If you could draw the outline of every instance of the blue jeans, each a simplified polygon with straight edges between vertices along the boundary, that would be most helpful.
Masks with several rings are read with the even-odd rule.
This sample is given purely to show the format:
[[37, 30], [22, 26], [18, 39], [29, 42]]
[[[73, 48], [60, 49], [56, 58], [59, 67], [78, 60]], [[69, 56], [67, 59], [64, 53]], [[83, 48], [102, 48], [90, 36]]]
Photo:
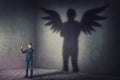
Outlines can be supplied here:
[[25, 65], [26, 72], [26, 76], [28, 76], [28, 70], [30, 67], [30, 76], [33, 76], [33, 61], [29, 60], [27, 61], [26, 62], [26, 67]]

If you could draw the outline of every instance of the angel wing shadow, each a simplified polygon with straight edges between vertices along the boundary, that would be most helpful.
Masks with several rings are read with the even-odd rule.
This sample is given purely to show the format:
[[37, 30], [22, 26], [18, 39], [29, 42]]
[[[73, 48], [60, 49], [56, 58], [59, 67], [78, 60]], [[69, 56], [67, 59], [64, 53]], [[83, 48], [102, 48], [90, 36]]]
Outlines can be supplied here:
[[[59, 32], [62, 25], [61, 19], [60, 19], [60, 15], [56, 11], [50, 10], [49, 9], [45, 9], [45, 8], [41, 7], [41, 9], [45, 13], [48, 14], [48, 16], [42, 17], [42, 19], [44, 19], [44, 20], [48, 20], [49, 22], [48, 22], [45, 25], [50, 27], [51, 26], [51, 28], [50, 29], [53, 30], [54, 33], [56, 31], [56, 32]], [[52, 25], [52, 26], [51, 25]]]
[[48, 16], [42, 17], [42, 19], [47, 20], [46, 26], [50, 27], [51, 30], [53, 30], [53, 32], [60, 32], [61, 36], [64, 38], [63, 45], [63, 70], [68, 71], [69, 68], [68, 67], [69, 57], [71, 57], [72, 67], [73, 67], [73, 71], [77, 71], [77, 72], [79, 71], [78, 66], [77, 59], [78, 61], [78, 38], [80, 34], [81, 30], [82, 31], [86, 34], [91, 34], [91, 33], [96, 31], [95, 28], [96, 27], [101, 27], [101, 24], [98, 23], [98, 21], [106, 19], [106, 17], [98, 15], [100, 13], [104, 11], [108, 6], [108, 4], [107, 4], [99, 8], [97, 8], [91, 9], [85, 12], [82, 18], [81, 22], [79, 22], [75, 20], [76, 14], [76, 13], [75, 9], [69, 8], [71, 9], [68, 9], [67, 13], [68, 21], [67, 21], [63, 23], [62, 22], [60, 18], [60, 16], [57, 11], [47, 9], [42, 7], [41, 9], [44, 13], [48, 14]]

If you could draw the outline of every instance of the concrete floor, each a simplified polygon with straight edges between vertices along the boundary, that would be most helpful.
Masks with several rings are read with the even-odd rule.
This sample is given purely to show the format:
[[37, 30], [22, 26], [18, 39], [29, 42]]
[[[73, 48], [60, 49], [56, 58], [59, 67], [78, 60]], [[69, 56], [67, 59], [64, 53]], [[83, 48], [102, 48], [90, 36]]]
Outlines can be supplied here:
[[120, 80], [120, 79], [119, 77], [105, 76], [101, 76], [97, 75], [95, 76], [82, 73], [78, 72], [80, 73], [66, 72], [64, 72], [53, 69], [41, 69], [35, 68], [34, 71], [34, 77], [31, 79], [28, 78], [24, 78], [25, 73], [24, 69], [18, 69], [4, 70], [0, 70], [0, 80]]

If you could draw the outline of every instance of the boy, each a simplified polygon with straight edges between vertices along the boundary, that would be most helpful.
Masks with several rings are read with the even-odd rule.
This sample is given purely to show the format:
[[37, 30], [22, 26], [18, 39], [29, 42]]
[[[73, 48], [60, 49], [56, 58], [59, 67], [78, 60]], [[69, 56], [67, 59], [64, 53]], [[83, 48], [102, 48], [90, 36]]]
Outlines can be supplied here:
[[28, 78], [28, 70], [30, 66], [30, 78], [34, 77], [33, 76], [33, 53], [34, 51], [32, 47], [32, 43], [29, 42], [27, 45], [28, 48], [24, 50], [23, 51], [23, 46], [21, 44], [21, 49], [22, 53], [26, 53], [26, 63], [25, 61], [26, 67], [25, 65], [26, 73], [25, 78]]

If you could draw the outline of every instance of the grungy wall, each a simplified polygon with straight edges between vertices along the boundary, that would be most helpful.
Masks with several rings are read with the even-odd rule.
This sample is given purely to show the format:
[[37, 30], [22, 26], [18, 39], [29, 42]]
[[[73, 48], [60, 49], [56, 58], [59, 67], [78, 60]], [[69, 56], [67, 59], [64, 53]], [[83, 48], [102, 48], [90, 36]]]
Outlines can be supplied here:
[[[68, 9], [69, 8], [73, 8], [75, 9], [77, 13], [76, 20], [79, 21], [80, 21], [84, 12], [90, 9], [99, 7], [104, 5], [109, 2], [110, 6], [103, 12], [99, 14], [102, 15], [107, 16], [107, 19], [99, 22], [103, 25], [102, 26], [101, 28], [96, 28], [96, 32], [95, 32], [91, 35], [86, 35], [82, 32], [80, 35], [79, 40], [79, 56], [78, 61], [79, 67], [81, 72], [94, 73], [100, 73], [109, 74], [107, 73], [114, 74], [120, 72], [119, 65], [119, 55], [117, 51], [118, 49], [118, 36], [116, 36], [118, 28], [118, 15], [119, 11], [117, 10], [119, 4], [116, 4], [119, 2], [110, 0], [109, 1], [105, 0], [62, 0], [51, 0], [48, 4], [48, 0], [44, 0], [42, 1], [38, 0], [38, 5], [37, 24], [37, 46], [36, 67], [51, 68], [62, 69], [62, 53], [63, 39], [60, 35], [59, 33], [53, 33], [48, 26], [47, 28], [45, 24], [47, 21], [41, 19], [41, 17], [42, 17], [48, 14], [44, 14], [40, 9], [41, 5], [43, 7], [57, 11], [60, 15], [61, 18], [63, 22], [67, 21], [66, 13]], [[69, 65], [71, 71], [71, 62]], [[114, 71], [113, 69], [114, 67]]]
[[[0, 69], [24, 67], [25, 57], [21, 52], [20, 49], [20, 45], [23, 44], [25, 49], [28, 41], [32, 42], [35, 49], [34, 58], [34, 65], [35, 67], [44, 68], [49, 68], [62, 69], [62, 57], [63, 39], [60, 35], [59, 33], [53, 33], [50, 29], [50, 28], [45, 26], [46, 21], [45, 21], [40, 18], [46, 15], [40, 10], [40, 6], [50, 9], [52, 9], [58, 12], [63, 22], [67, 21], [66, 13], [68, 9], [69, 8], [73, 8], [76, 10], [77, 14], [76, 19], [77, 21], [81, 21], [82, 16], [84, 12], [90, 9], [102, 6], [107, 3], [111, 5], [103, 12], [99, 14], [108, 17], [106, 18], [108, 19], [98, 22], [102, 24], [102, 28], [96, 28], [96, 32], [95, 32], [91, 35], [87, 35], [82, 32], [81, 33], [79, 37], [79, 51], [78, 62], [80, 71], [86, 73], [94, 73], [115, 74], [120, 74], [119, 49], [119, 45], [120, 41], [119, 36], [119, 23], [120, 19], [119, 16], [120, 12], [118, 8], [119, 8], [119, 0], [0, 0]], [[71, 61], [69, 65], [71, 71], [72, 70], [71, 63]]]
[[26, 44], [30, 41], [34, 43], [34, 37], [35, 21], [35, 15], [34, 6], [33, 8], [34, 4], [30, 1], [32, 0], [0, 0], [0, 69], [13, 68], [25, 67], [24, 66], [24, 56], [21, 52], [20, 49], [20, 45], [23, 44], [25, 48], [26, 46]]

